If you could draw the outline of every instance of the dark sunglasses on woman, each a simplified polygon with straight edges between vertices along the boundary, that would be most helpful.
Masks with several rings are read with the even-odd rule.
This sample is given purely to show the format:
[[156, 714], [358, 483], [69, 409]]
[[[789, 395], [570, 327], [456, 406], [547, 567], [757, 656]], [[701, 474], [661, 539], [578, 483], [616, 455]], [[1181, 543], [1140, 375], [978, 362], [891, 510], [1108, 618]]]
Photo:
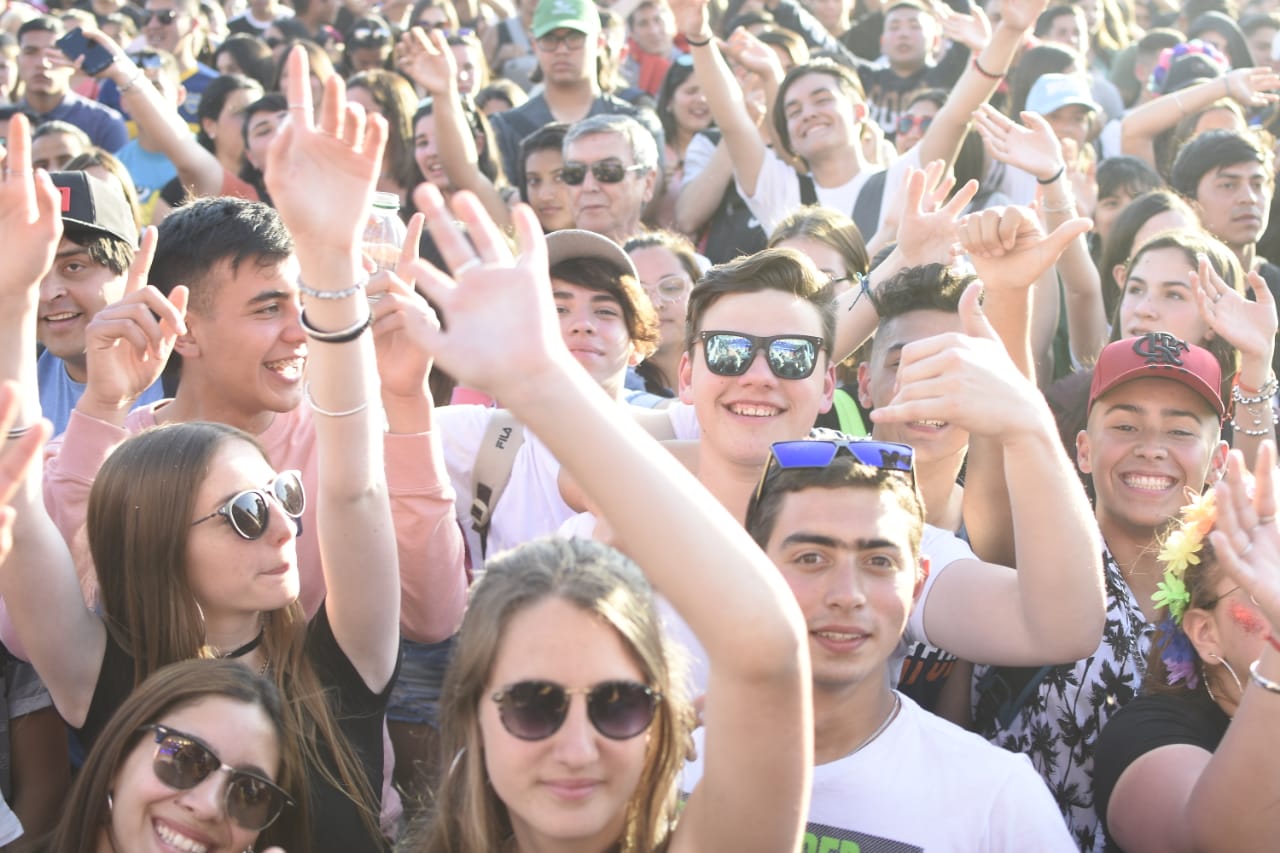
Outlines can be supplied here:
[[224, 803], [227, 816], [246, 831], [257, 832], [269, 827], [293, 801], [283, 789], [259, 774], [225, 765], [211, 750], [196, 738], [162, 725], [150, 725], [142, 730], [153, 733], [157, 746], [153, 762], [153, 772], [161, 782], [176, 790], [184, 791], [194, 788], [216, 772], [226, 771], [228, 775]]
[[192, 527], [219, 516], [224, 517], [238, 535], [247, 540], [255, 540], [263, 536], [269, 526], [270, 516], [269, 500], [274, 500], [290, 518], [298, 519], [305, 509], [305, 494], [299, 470], [290, 470], [279, 473], [267, 489], [250, 489], [235, 494], [214, 512], [193, 521]]
[[588, 719], [602, 736], [615, 740], [631, 739], [649, 728], [662, 695], [645, 685], [628, 681], [606, 681], [589, 688], [571, 690], [553, 682], [532, 680], [511, 684], [491, 696], [499, 707], [499, 717], [505, 729], [517, 739], [533, 741], [549, 738], [559, 730], [567, 717], [571, 700], [574, 695], [586, 694]]

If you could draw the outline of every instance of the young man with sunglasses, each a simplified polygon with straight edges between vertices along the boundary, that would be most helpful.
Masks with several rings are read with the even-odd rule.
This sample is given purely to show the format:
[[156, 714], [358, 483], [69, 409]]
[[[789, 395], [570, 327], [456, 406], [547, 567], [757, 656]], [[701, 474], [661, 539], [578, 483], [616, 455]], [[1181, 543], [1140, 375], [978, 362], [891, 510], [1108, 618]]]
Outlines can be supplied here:
[[644, 232], [641, 220], [645, 207], [654, 196], [658, 164], [658, 150], [651, 135], [635, 119], [618, 115], [596, 115], [574, 124], [564, 138], [561, 180], [567, 185], [571, 210], [576, 228], [595, 232], [611, 239], [620, 246]]
[[505, 175], [523, 175], [519, 154], [520, 141], [550, 122], [575, 123], [592, 116], [604, 114], [629, 116], [640, 122], [653, 137], [657, 151], [663, 151], [664, 137], [660, 122], [650, 109], [637, 107], [601, 90], [598, 78], [598, 59], [605, 48], [598, 8], [588, 0], [541, 0], [534, 11], [531, 30], [544, 90], [519, 107], [490, 117], [502, 156]]
[[977, 730], [997, 745], [1028, 754], [1048, 784], [1081, 850], [1103, 850], [1106, 841], [1093, 806], [1092, 760], [1098, 734], [1114, 712], [1136, 696], [1142, 682], [1157, 610], [1152, 597], [1162, 576], [1160, 535], [1190, 496], [1218, 478], [1226, 461], [1227, 446], [1219, 437], [1224, 407], [1219, 394], [1221, 371], [1212, 353], [1161, 332], [1108, 344], [1094, 368], [1086, 427], [1076, 439], [1079, 470], [1091, 476], [1095, 494], [1095, 515], [1102, 534], [1106, 607], [1103, 641], [1089, 656], [1061, 665], [1029, 670], [979, 668], [976, 674], [975, 711]]
[[[785, 441], [774, 446], [746, 516], [746, 528], [789, 584], [808, 626], [815, 730], [813, 787], [803, 848], [807, 851], [973, 849], [988, 851], [1071, 851], [1075, 849], [1048, 792], [1025, 757], [1005, 753], [925, 710], [891, 686], [896, 675], [895, 658], [914, 606], [926, 585], [931, 563], [922, 550], [925, 508], [915, 487], [909, 446], [873, 441]], [[704, 773], [701, 760], [688, 764], [681, 789], [691, 791]]]

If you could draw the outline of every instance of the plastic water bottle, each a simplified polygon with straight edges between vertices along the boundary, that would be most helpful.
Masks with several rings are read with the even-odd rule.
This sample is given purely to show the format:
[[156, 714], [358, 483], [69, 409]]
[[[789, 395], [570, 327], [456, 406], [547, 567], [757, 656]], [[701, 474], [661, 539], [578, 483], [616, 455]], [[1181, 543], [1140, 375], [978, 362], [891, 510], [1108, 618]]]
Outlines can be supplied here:
[[400, 203], [399, 198], [395, 193], [375, 192], [363, 236], [363, 253], [375, 266], [374, 272], [394, 269], [399, 258], [406, 236], [406, 227], [399, 215]]

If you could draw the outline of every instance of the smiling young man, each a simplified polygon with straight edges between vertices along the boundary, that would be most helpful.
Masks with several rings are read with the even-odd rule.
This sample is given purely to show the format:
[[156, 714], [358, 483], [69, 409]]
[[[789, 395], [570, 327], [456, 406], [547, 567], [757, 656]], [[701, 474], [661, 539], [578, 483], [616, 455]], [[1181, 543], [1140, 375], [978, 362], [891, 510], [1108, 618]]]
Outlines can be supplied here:
[[[747, 515], [746, 528], [784, 576], [805, 616], [809, 634], [815, 731], [813, 788], [803, 849], [807, 851], [897, 850], [1074, 851], [1051, 797], [1025, 757], [1005, 753], [926, 711], [891, 686], [896, 671], [893, 663], [911, 612], [926, 583], [930, 563], [921, 550], [925, 511], [912, 477], [910, 450], [880, 442], [788, 442], [776, 448]], [[700, 760], [688, 765], [681, 789], [691, 791], [704, 772]]]
[[1159, 535], [1187, 500], [1217, 478], [1226, 462], [1227, 446], [1219, 437], [1224, 407], [1219, 395], [1220, 369], [1212, 353], [1162, 332], [1108, 344], [1097, 361], [1090, 392], [1087, 427], [1077, 438], [1078, 467], [1092, 478], [1095, 495], [1095, 514], [1103, 538], [1107, 611], [1103, 642], [1091, 656], [1069, 664], [1024, 671], [977, 669], [975, 707], [977, 730], [997, 745], [1029, 755], [1054, 795], [1081, 850], [1103, 850], [1105, 840], [1093, 807], [1092, 774], [1094, 744], [1107, 719], [1138, 693], [1154, 629], [1156, 607], [1152, 599], [1161, 576]]
[[[124, 297], [128, 270], [134, 259], [138, 235], [130, 207], [117, 183], [103, 181], [85, 172], [53, 172], [50, 177], [61, 192], [63, 231], [52, 268], [41, 282], [36, 337], [44, 349], [36, 363], [42, 413], [52, 422], [54, 436], [61, 434], [87, 383], [86, 328], [100, 310]], [[135, 406], [151, 404], [165, 397], [158, 379], [137, 398]]]

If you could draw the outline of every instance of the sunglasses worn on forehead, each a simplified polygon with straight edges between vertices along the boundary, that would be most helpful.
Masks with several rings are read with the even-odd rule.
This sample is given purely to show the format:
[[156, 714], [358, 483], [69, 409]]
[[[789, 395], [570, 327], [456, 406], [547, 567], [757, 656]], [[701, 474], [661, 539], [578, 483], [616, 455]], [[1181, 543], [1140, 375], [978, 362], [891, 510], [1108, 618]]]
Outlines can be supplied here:
[[807, 439], [777, 442], [772, 445], [770, 458], [761, 475], [755, 494], [755, 501], [759, 500], [764, 490], [766, 481], [774, 470], [807, 468], [824, 468], [831, 464], [840, 452], [846, 452], [861, 463], [884, 470], [896, 471], [905, 474], [913, 485], [915, 481], [913, 463], [914, 451], [912, 447], [902, 443], [878, 441], [870, 439], [837, 440], [831, 439]]
[[588, 165], [580, 162], [564, 162], [560, 175], [562, 181], [566, 184], [573, 186], [581, 185], [585, 180], [588, 167], [596, 180], [602, 183], [615, 184], [621, 182], [628, 173], [648, 170], [646, 166], [639, 164], [624, 167], [621, 162], [615, 159], [596, 161]]
[[703, 331], [698, 335], [704, 344], [704, 353], [707, 367], [714, 374], [720, 376], [740, 376], [747, 372], [759, 352], [764, 351], [769, 368], [777, 378], [790, 380], [805, 379], [812, 375], [816, 366], [818, 353], [823, 343], [823, 338], [803, 335], [782, 335], [763, 337], [728, 331]]
[[296, 519], [301, 516], [305, 508], [305, 494], [299, 470], [283, 471], [275, 478], [267, 489], [250, 489], [235, 494], [217, 510], [193, 522], [192, 527], [219, 516], [224, 516], [236, 533], [246, 540], [255, 540], [263, 536], [269, 526], [270, 516], [269, 499], [275, 500], [289, 517]]
[[227, 816], [246, 831], [257, 832], [269, 827], [293, 801], [283, 789], [259, 774], [225, 765], [208, 747], [193, 737], [162, 725], [149, 725], [142, 730], [153, 733], [157, 746], [153, 762], [153, 771], [159, 780], [173, 789], [183, 791], [195, 788], [216, 772], [226, 771], [228, 775], [224, 804]]
[[586, 694], [588, 719], [602, 736], [615, 740], [626, 740], [643, 733], [652, 721], [662, 695], [643, 684], [627, 681], [606, 681], [589, 688], [571, 690], [550, 681], [521, 681], [506, 687], [491, 696], [499, 708], [499, 717], [505, 729], [517, 739], [536, 742], [550, 737], [560, 729], [567, 717], [573, 695]]
[[150, 23], [153, 21], [157, 21], [162, 25], [166, 26], [172, 24], [176, 19], [179, 13], [176, 9], [167, 9], [150, 12], [145, 23]]

